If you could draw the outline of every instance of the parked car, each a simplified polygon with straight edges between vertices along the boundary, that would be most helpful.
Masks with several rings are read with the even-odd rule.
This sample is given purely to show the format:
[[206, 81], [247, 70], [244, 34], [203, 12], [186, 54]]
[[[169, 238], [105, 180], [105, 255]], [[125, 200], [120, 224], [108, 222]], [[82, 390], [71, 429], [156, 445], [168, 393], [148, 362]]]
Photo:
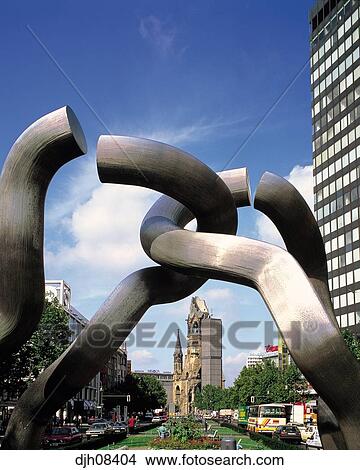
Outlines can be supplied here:
[[86, 432], [87, 439], [94, 437], [104, 436], [112, 434], [113, 432], [112, 426], [110, 425], [106, 422], [94, 422], [89, 428]]
[[159, 425], [162, 421], [162, 417], [160, 416], [154, 416], [152, 419], [152, 423], [159, 423]]
[[292, 422], [290, 422], [286, 424], [288, 425], [286, 426], [296, 426], [299, 430], [301, 434], [301, 438], [303, 442], [305, 442], [313, 435], [314, 431], [314, 426], [307, 426], [304, 424]]
[[144, 416], [144, 420], [146, 421], [150, 421], [152, 420], [154, 416], [152, 412], [146, 412]]
[[76, 427], [70, 426], [65, 426], [63, 427], [57, 427], [53, 428], [44, 435], [42, 442], [44, 448], [63, 446], [81, 442], [82, 440], [82, 436], [80, 432]]
[[102, 418], [93, 418], [91, 423], [88, 424], [90, 424], [101, 423], [110, 424], [108, 419]]
[[300, 444], [301, 440], [301, 435], [300, 431], [296, 426], [292, 425], [286, 425], [282, 426], [278, 426], [276, 430], [273, 433], [273, 437], [274, 439], [278, 439], [285, 442], [292, 442], [296, 444]]
[[125, 434], [125, 436], [128, 432], [128, 428], [125, 422], [116, 422], [111, 425], [114, 433], [117, 434]]

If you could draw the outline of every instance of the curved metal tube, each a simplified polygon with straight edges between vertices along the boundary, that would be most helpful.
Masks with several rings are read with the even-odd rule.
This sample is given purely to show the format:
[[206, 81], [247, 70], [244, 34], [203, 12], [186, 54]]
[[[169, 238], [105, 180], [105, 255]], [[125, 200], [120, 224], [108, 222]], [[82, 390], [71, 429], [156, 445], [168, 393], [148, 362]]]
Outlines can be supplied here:
[[[316, 220], [311, 210], [302, 196], [291, 183], [277, 175], [265, 171], [257, 187], [254, 202], [254, 207], [262, 212], [270, 218], [277, 228], [285, 243], [287, 249], [301, 265], [325, 307], [335, 327], [340, 331], [334, 313], [328, 283], [327, 260], [323, 240]], [[336, 421], [335, 416], [331, 416], [331, 410], [319, 397], [319, 407], [320, 411], [318, 415], [319, 429], [324, 449], [346, 449], [344, 439], [338, 426], [333, 426]], [[320, 422], [324, 416], [324, 423]], [[332, 368], [332, 363], [327, 366]]]
[[220, 234], [189, 233], [183, 230], [178, 230], [159, 235], [151, 245], [151, 256], [153, 260], [173, 269], [179, 269], [186, 273], [197, 274], [205, 277], [233, 282], [250, 286], [259, 291], [268, 307], [280, 331], [286, 339], [288, 348], [292, 357], [304, 375], [319, 393], [335, 415], [348, 449], [360, 449], [360, 439], [358, 426], [360, 414], [360, 401], [352, 391], [360, 386], [360, 366], [347, 347], [319, 297], [304, 271], [291, 254], [280, 248], [260, 241]]
[[[113, 351], [118, 348], [151, 305], [176, 301], [189, 295], [207, 280], [185, 276], [162, 267], [152, 267], [135, 272], [122, 281], [101, 307], [88, 326], [67, 350], [31, 384], [19, 400], [10, 420], [2, 447], [6, 449], [21, 449], [37, 448], [44, 429], [50, 418], [62, 404], [85, 386], [109, 358]], [[209, 204], [218, 211], [198, 218], [199, 224], [214, 230], [227, 230], [234, 233], [236, 229], [236, 213], [229, 189], [206, 167], [184, 153], [179, 159], [178, 178], [169, 184], [167, 178], [171, 156], [158, 161], [154, 175], [148, 173], [146, 180], [141, 178], [142, 184], [151, 188], [155, 177], [157, 188], [166, 193], [175, 193], [181, 200], [183, 191], [191, 203], [191, 210], [198, 217], [198, 212], [208, 214], [204, 205]], [[157, 216], [173, 226], [193, 217], [184, 206], [165, 196], [155, 203]], [[223, 178], [229, 177], [239, 205], [246, 205], [249, 201], [247, 175], [245, 170], [227, 172]], [[191, 186], [190, 181], [182, 176], [183, 172], [196, 174], [197, 186]], [[133, 170], [143, 169], [142, 162], [147, 159], [147, 155], [140, 156]], [[113, 171], [117, 174], [122, 173], [122, 164], [113, 161]], [[208, 197], [200, 201], [196, 196], [200, 190]], [[207, 178], [210, 172], [212, 182], [210, 186]], [[159, 183], [159, 174], [163, 176], [163, 182]], [[99, 331], [103, 339], [96, 340]], [[224, 219], [223, 213], [229, 214]], [[205, 221], [208, 216], [212, 221]], [[189, 192], [193, 195], [191, 199]]]
[[5, 162], [0, 179], [0, 311], [0, 357], [4, 358], [21, 346], [31, 335], [39, 322], [43, 309], [45, 288], [43, 262], [44, 201], [47, 189], [51, 179], [61, 166], [86, 152], [86, 142], [78, 120], [70, 107], [64, 107], [42, 117], [25, 130], [16, 141], [10, 151]]

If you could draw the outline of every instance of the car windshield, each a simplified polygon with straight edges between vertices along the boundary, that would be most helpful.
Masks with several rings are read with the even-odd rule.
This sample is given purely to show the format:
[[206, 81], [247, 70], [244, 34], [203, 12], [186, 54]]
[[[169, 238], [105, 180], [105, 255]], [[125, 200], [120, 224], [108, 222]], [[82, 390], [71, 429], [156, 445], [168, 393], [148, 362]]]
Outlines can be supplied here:
[[106, 425], [105, 423], [96, 423], [92, 425], [91, 428], [92, 429], [103, 429], [107, 426]]
[[51, 435], [69, 435], [71, 432], [72, 431], [68, 428], [55, 428], [51, 430]]
[[285, 428], [287, 432], [297, 432], [298, 430], [296, 427], [292, 426], [288, 426]]

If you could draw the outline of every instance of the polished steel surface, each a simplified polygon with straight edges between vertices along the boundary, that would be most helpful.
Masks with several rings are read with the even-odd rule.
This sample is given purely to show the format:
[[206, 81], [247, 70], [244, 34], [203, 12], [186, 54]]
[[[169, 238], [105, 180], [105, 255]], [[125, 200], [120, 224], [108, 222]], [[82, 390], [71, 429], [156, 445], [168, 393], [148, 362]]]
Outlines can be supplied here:
[[[291, 183], [277, 175], [265, 171], [260, 181], [255, 192], [254, 207], [262, 212], [270, 218], [277, 228], [285, 243], [287, 249], [301, 265], [325, 307], [329, 317], [333, 321], [335, 328], [339, 328], [333, 310], [328, 284], [327, 260], [323, 240], [316, 220], [311, 210], [302, 196]], [[329, 408], [319, 397], [320, 411], [318, 417], [319, 428], [323, 447], [327, 449], [344, 449], [345, 441], [338, 426], [334, 426], [336, 419]]]
[[[43, 431], [49, 419], [64, 402], [74, 396], [103, 366], [140, 320], [148, 308], [152, 305], [177, 301], [189, 295], [202, 285], [207, 280], [194, 277], [189, 277], [163, 267], [152, 267], [135, 272], [122, 281], [100, 308], [88, 326], [58, 360], [43, 372], [21, 397], [11, 417], [3, 444], [3, 448], [12, 449], [20, 448], [24, 449], [37, 448]], [[158, 151], [164, 151], [164, 158], [157, 156], [154, 168], [148, 167], [149, 156], [145, 149], [153, 150], [151, 142], [140, 139], [143, 144], [138, 150], [138, 156], [133, 155], [125, 162], [117, 159], [113, 152], [124, 152], [124, 143], [116, 139], [100, 138], [98, 150], [98, 165], [101, 178], [105, 183], [109, 179], [133, 185], [133, 173], [136, 174], [137, 184], [158, 190], [169, 195], [174, 195], [181, 201], [187, 203], [198, 222], [198, 226], [203, 226], [209, 231], [219, 231], [235, 234], [237, 217], [233, 198], [226, 184], [211, 170], [193, 157], [176, 149], [175, 156], [177, 160], [175, 168], [172, 148], [163, 144], [154, 143]], [[144, 226], [151, 219], [162, 234], [167, 227], [179, 230], [194, 216], [183, 205], [167, 196], [162, 196], [145, 217]], [[231, 188], [238, 206], [250, 204], [246, 169], [225, 172], [224, 179], [231, 182]], [[104, 332], [104, 341], [93, 341], [98, 331]], [[102, 151], [102, 142], [106, 144], [105, 157]], [[130, 155], [130, 149], [125, 147], [126, 155]], [[175, 178], [169, 178], [168, 174], [175, 174]], [[112, 168], [109, 172], [109, 160]], [[200, 190], [202, 197], [197, 197]], [[212, 207], [212, 212], [207, 208]]]
[[[360, 398], [357, 392], [360, 388], [360, 366], [343, 341], [333, 311], [327, 286], [326, 257], [321, 237], [310, 210], [291, 184], [275, 175], [265, 174], [256, 193], [255, 206], [266, 214], [274, 221], [285, 241], [288, 251], [264, 242], [236, 236], [237, 220], [236, 206], [249, 205], [249, 194], [246, 170], [232, 170], [219, 176], [192, 156], [165, 144], [132, 137], [102, 136], [99, 140], [97, 154], [99, 175], [102, 182], [144, 186], [164, 193], [145, 216], [141, 229], [141, 242], [145, 251], [159, 266], [137, 271], [122, 281], [101, 307], [88, 326], [58, 360], [42, 373], [21, 397], [12, 415], [3, 444], [3, 448], [36, 448], [48, 420], [61, 405], [87, 384], [124, 340], [150, 306], [179, 300], [191, 294], [209, 278], [223, 280], [246, 285], [259, 291], [285, 340], [291, 355], [303, 373], [323, 399], [322, 407], [324, 419], [321, 424], [326, 446], [360, 450]], [[197, 233], [183, 228], [194, 216], [197, 221]]]
[[43, 261], [44, 204], [46, 192], [51, 179], [61, 166], [86, 152], [85, 139], [79, 123], [70, 107], [64, 107], [42, 117], [25, 130], [15, 142], [6, 159], [0, 179], [0, 320], [0, 356], [3, 360], [12, 352], [16, 350], [29, 338], [39, 322], [43, 308], [45, 287]]
[[330, 318], [322, 302], [308, 278], [296, 260], [287, 251], [267, 243], [240, 237], [216, 234], [189, 233], [180, 230], [161, 234], [151, 245], [151, 257], [163, 265], [173, 268], [182, 269], [187, 273], [203, 275], [208, 278], [217, 279], [243, 284], [257, 289], [263, 298], [286, 342], [290, 353], [298, 367], [331, 409], [336, 417], [348, 449], [360, 449], [359, 433], [360, 401], [354, 390], [360, 385], [360, 365], [346, 346], [338, 329]]

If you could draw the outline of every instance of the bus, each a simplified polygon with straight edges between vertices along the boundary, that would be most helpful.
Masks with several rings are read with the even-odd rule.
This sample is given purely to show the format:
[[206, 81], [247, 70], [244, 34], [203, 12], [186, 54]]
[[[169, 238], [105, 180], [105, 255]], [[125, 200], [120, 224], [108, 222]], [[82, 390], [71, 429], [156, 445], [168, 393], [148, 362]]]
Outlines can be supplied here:
[[287, 419], [286, 409], [285, 404], [273, 403], [271, 404], [265, 404], [255, 405], [249, 406], [248, 415], [248, 421], [247, 430], [250, 431], [260, 433], [271, 433], [276, 430], [277, 426], [286, 425]]
[[238, 412], [238, 426], [242, 428], [247, 429], [248, 423], [249, 406], [244, 405], [240, 405]]

